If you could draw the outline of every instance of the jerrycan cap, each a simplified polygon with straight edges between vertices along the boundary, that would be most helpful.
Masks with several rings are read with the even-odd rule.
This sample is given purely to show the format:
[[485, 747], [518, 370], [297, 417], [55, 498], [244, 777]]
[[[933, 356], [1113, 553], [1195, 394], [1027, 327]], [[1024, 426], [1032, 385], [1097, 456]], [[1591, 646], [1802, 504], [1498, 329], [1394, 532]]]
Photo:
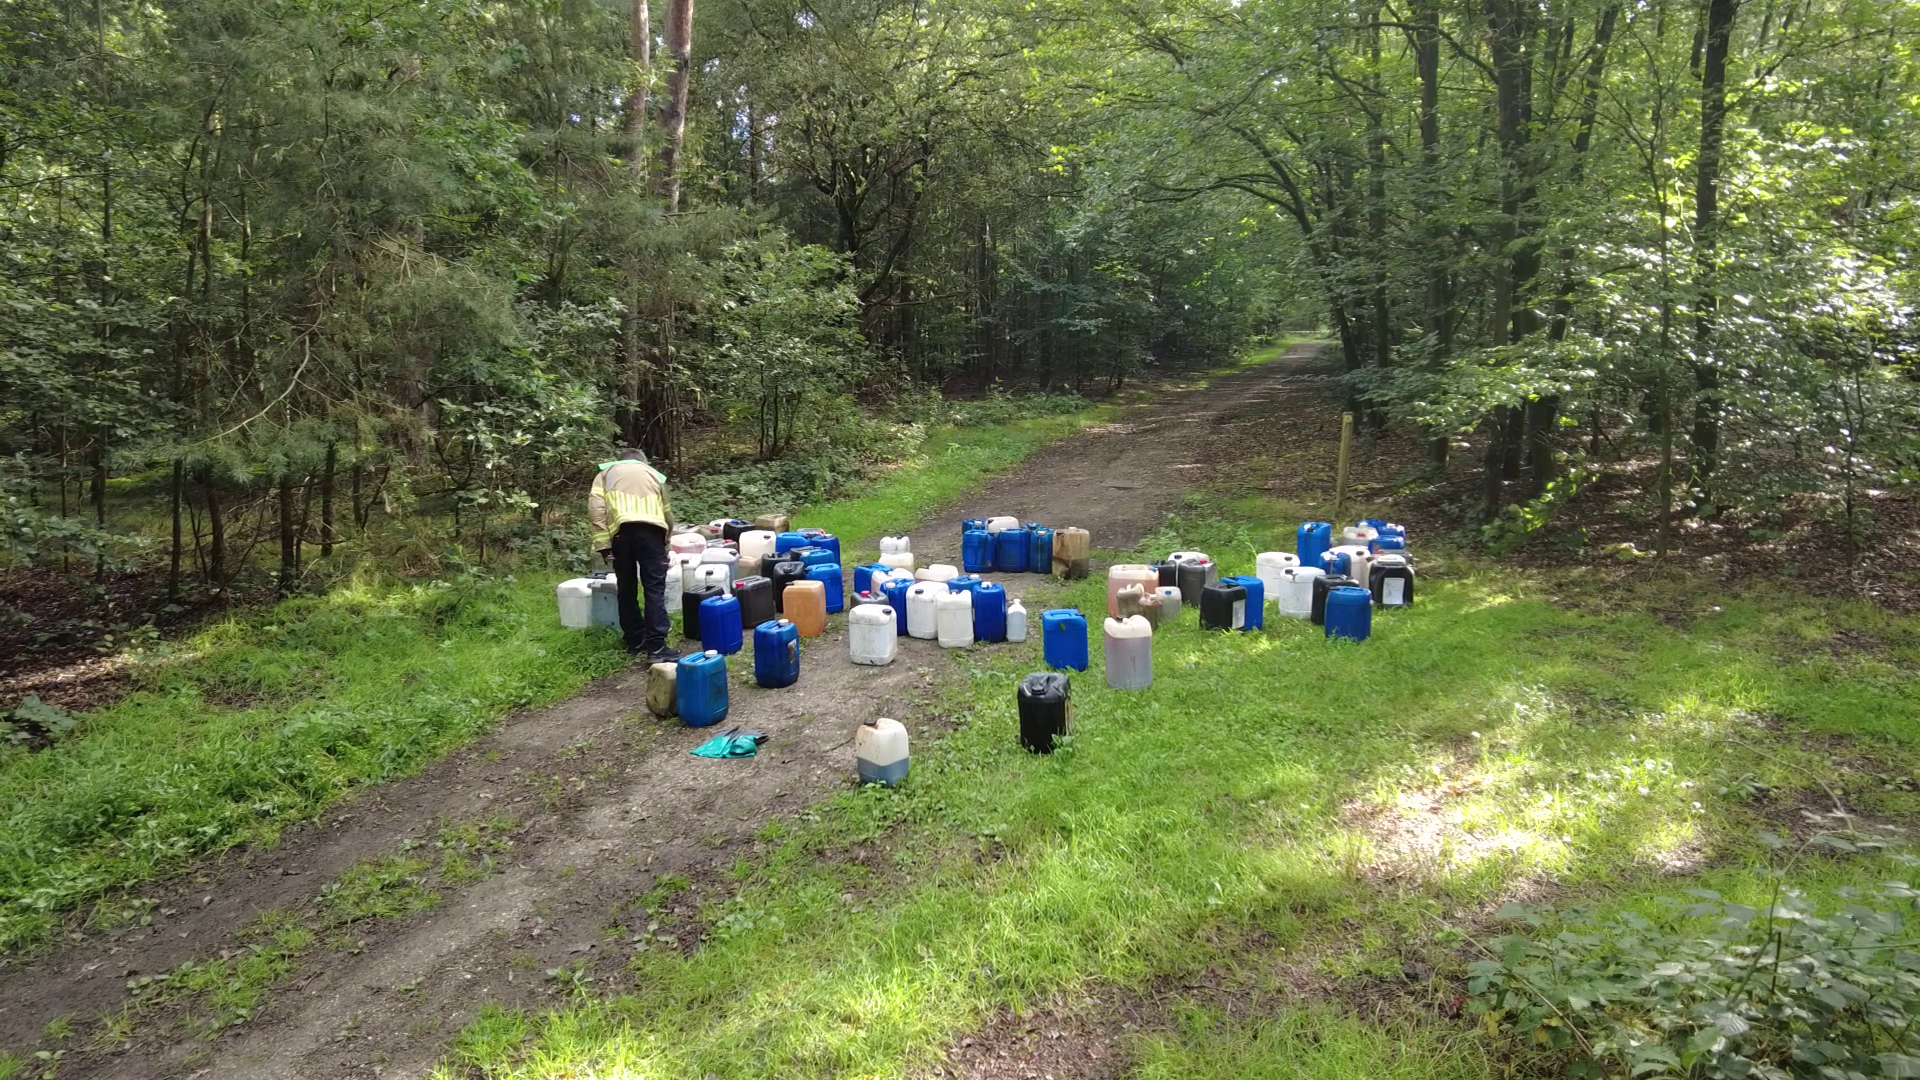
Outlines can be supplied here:
[[703, 655], [708, 658], [714, 658], [719, 656], [721, 654], [716, 650], [706, 650]]

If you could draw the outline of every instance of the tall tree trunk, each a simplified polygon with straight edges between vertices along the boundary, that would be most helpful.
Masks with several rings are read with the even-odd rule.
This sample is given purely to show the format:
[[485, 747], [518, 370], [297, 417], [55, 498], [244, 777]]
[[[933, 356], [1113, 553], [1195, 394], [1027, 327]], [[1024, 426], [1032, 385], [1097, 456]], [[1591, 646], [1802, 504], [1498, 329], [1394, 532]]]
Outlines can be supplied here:
[[652, 48], [649, 0], [632, 0], [630, 27], [630, 56], [636, 67], [636, 76], [628, 91], [626, 122], [627, 164], [634, 177], [644, 186], [646, 169], [646, 157], [644, 149], [651, 70], [651, 54]]
[[991, 322], [990, 275], [988, 251], [989, 226], [984, 217], [976, 224], [974, 240], [972, 313], [975, 321], [974, 332], [975, 365], [978, 382], [983, 389], [991, 384], [995, 371]]
[[764, 168], [762, 157], [762, 133], [760, 129], [760, 114], [750, 102], [746, 109], [746, 119], [748, 183], [747, 197], [749, 202], [757, 201], [763, 179]]
[[[1573, 160], [1570, 170], [1570, 187], [1577, 189], [1583, 177], [1586, 156], [1591, 144], [1605, 72], [1607, 53], [1621, 8], [1615, 3], [1604, 10], [1596, 30], [1573, 151]], [[1558, 423], [1559, 396], [1547, 396], [1530, 406], [1529, 468], [1533, 497], [1539, 498], [1557, 475], [1550, 432]], [[1562, 342], [1570, 328], [1576, 279], [1574, 269], [1575, 251], [1569, 246], [1558, 253], [1562, 272], [1548, 333], [1551, 341]], [[1600, 414], [1597, 404], [1592, 413], [1596, 424]], [[1597, 447], [1598, 431], [1589, 436]]]
[[167, 596], [170, 604], [179, 599], [183, 554], [182, 499], [184, 464], [177, 458], [173, 461], [170, 490], [171, 538]]
[[1525, 410], [1526, 438], [1526, 466], [1530, 482], [1530, 498], [1541, 497], [1557, 475], [1553, 436], [1558, 427], [1561, 398], [1557, 395], [1541, 395], [1528, 402]]
[[106, 492], [107, 472], [104, 442], [104, 432], [95, 441], [90, 451], [89, 497], [95, 512], [96, 523], [102, 530], [106, 527], [108, 519], [106, 504]]
[[[90, 498], [95, 511], [96, 523], [104, 532], [107, 523], [106, 492], [107, 471], [105, 447], [105, 432], [97, 434], [91, 453]], [[106, 555], [103, 547], [96, 559], [95, 574], [103, 577], [106, 567]]]
[[[622, 399], [616, 410], [616, 422], [624, 442], [646, 448], [651, 455], [659, 451], [647, 436], [647, 415], [660, 407], [653, 392], [646, 336], [649, 326], [641, 317], [645, 295], [643, 269], [636, 258], [628, 257], [623, 268], [625, 279], [625, 303], [620, 324], [620, 340], [624, 367]], [[647, 119], [652, 62], [652, 42], [649, 0], [633, 0], [630, 25], [630, 55], [637, 68], [635, 83], [630, 87], [626, 125], [626, 164], [636, 186], [645, 191], [648, 180], [648, 160], [645, 151]]]
[[[1384, 121], [1377, 106], [1369, 111], [1369, 179], [1368, 236], [1374, 268], [1370, 299], [1375, 366], [1383, 371], [1391, 366], [1393, 341], [1387, 254], [1387, 138]], [[1370, 52], [1374, 73], [1381, 68], [1381, 38], [1380, 11], [1375, 7], [1370, 22]], [[1384, 429], [1387, 419], [1384, 410], [1376, 406], [1366, 410], [1368, 425], [1375, 430]], [[1374, 91], [1379, 89], [1377, 73], [1371, 80]]]
[[[71, 470], [71, 453], [68, 430], [63, 424], [59, 430], [59, 463], [58, 470], [59, 492], [59, 516], [63, 519], [70, 517], [69, 487]], [[63, 543], [61, 560], [63, 573], [69, 572], [69, 547]]]
[[1522, 405], [1516, 405], [1506, 411], [1506, 428], [1502, 437], [1502, 448], [1501, 475], [1504, 482], [1519, 479], [1525, 442], [1529, 428], [1528, 420], [1533, 402], [1529, 401]]
[[[1441, 136], [1439, 102], [1439, 0], [1418, 0], [1415, 6], [1414, 50], [1421, 87], [1420, 135], [1422, 150], [1424, 212], [1427, 218], [1428, 246], [1425, 290], [1426, 330], [1432, 340], [1429, 368], [1437, 374], [1444, 371], [1452, 346], [1454, 303], [1451, 269], [1451, 234], [1438, 217], [1441, 200]], [[1438, 471], [1446, 468], [1451, 440], [1445, 431], [1432, 435], [1429, 444], [1430, 461]]]
[[278, 595], [284, 597], [292, 594], [298, 578], [298, 560], [294, 513], [293, 481], [290, 471], [283, 473], [278, 482], [277, 501], [278, 529], [280, 548], [280, 566], [277, 584]]
[[329, 442], [327, 449], [321, 484], [321, 523], [320, 538], [323, 558], [331, 558], [336, 539], [335, 532], [334, 498], [337, 461], [337, 443]]
[[[99, 237], [101, 246], [97, 287], [100, 316], [96, 326], [101, 349], [103, 366], [107, 365], [107, 343], [113, 331], [106, 316], [113, 298], [113, 272], [112, 255], [114, 196], [111, 146], [106, 142], [108, 129], [103, 126], [99, 162], [102, 198]], [[92, 494], [98, 525], [104, 530], [107, 521], [105, 500], [106, 478], [106, 430], [97, 432], [93, 450]], [[105, 96], [109, 93], [103, 7], [100, 0], [93, 0], [91, 7], [93, 29], [95, 33], [96, 89]], [[96, 576], [105, 576], [106, 556], [103, 547], [96, 561]]]
[[691, 46], [695, 0], [670, 0], [666, 44], [673, 66], [668, 78], [668, 102], [662, 113], [662, 125], [666, 140], [661, 152], [663, 195], [669, 212], [679, 212], [682, 181], [682, 160], [690, 86]]
[[209, 526], [208, 585], [216, 592], [224, 597], [224, 589], [227, 577], [227, 541], [225, 525], [218, 491], [209, 472], [203, 472], [201, 478]]
[[1697, 290], [1695, 323], [1695, 409], [1690, 456], [1690, 486], [1695, 502], [1705, 501], [1704, 489], [1716, 466], [1719, 437], [1719, 370], [1712, 355], [1717, 301], [1717, 236], [1720, 224], [1718, 189], [1721, 171], [1726, 107], [1726, 71], [1732, 30], [1738, 8], [1738, 0], [1707, 0], [1704, 15], [1704, 62], [1701, 67], [1702, 91], [1702, 122], [1695, 191], [1695, 262]]
[[[1537, 329], [1538, 318], [1528, 295], [1541, 260], [1530, 211], [1535, 197], [1535, 168], [1528, 149], [1531, 102], [1533, 50], [1528, 46], [1535, 29], [1526, 14], [1530, 7], [1515, 0], [1486, 0], [1489, 48], [1495, 80], [1496, 139], [1500, 150], [1501, 221], [1495, 232], [1496, 249], [1506, 254], [1495, 263], [1491, 307], [1488, 318], [1491, 343], [1497, 347], [1519, 342]], [[1496, 516], [1505, 500], [1504, 480], [1518, 477], [1527, 413], [1523, 408], [1499, 407], [1485, 463], [1498, 469], [1500, 476], [1486, 478], [1483, 494], [1483, 514], [1490, 519]]]
[[364, 531], [371, 509], [370, 499], [363, 507], [362, 493], [364, 474], [364, 466], [357, 459], [349, 471], [349, 495], [352, 517], [356, 531]]

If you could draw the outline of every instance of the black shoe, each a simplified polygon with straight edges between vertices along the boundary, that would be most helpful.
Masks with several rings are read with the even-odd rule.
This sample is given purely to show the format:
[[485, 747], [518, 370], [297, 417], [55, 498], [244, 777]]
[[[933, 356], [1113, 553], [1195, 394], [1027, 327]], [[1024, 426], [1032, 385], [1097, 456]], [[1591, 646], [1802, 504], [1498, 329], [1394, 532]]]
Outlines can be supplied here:
[[682, 653], [666, 645], [649, 653], [647, 659], [653, 663], [668, 663], [675, 662], [682, 658]]

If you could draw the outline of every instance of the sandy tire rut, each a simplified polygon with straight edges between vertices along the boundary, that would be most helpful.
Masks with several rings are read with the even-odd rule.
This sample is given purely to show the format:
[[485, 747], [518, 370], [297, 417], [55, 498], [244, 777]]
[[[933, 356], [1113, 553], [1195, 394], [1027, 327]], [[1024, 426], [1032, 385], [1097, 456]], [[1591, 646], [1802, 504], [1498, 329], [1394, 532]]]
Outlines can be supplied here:
[[[622, 988], [630, 944], [606, 934], [610, 925], [648, 922], [635, 905], [669, 875], [692, 883], [669, 904], [664, 927], [684, 949], [698, 947], [700, 905], [726, 896], [728, 869], [765, 825], [849, 784], [851, 732], [863, 719], [890, 714], [917, 732], [939, 720], [936, 695], [949, 661], [932, 643], [903, 640], [901, 658], [885, 668], [859, 668], [847, 661], [843, 618], [824, 637], [805, 644], [803, 676], [795, 688], [768, 692], [753, 686], [747, 653], [733, 663], [731, 724], [772, 735], [757, 760], [713, 763], [686, 754], [707, 735], [646, 714], [642, 666], [602, 679], [565, 703], [511, 715], [487, 736], [411, 778], [360, 792], [270, 850], [235, 853], [183, 878], [135, 891], [156, 901], [152, 925], [85, 936], [34, 959], [0, 966], [0, 1048], [20, 1053], [47, 1047], [48, 1023], [73, 1018], [59, 1077], [417, 1077], [428, 1071], [483, 1005], [536, 1006], [557, 1003], [548, 968], [588, 969], [598, 994]], [[1269, 365], [1221, 378], [1203, 389], [1165, 393], [1117, 421], [1054, 446], [912, 532], [919, 560], [957, 562], [959, 519], [993, 511], [1089, 528], [1099, 549], [1126, 550], [1161, 526], [1193, 486], [1230, 477], [1233, 466], [1271, 455], [1281, 440], [1325, 438], [1329, 378], [1315, 346], [1302, 346]], [[209, 1042], [166, 1028], [164, 1012], [135, 1027], [130, 1041], [111, 1047], [94, 1037], [98, 1022], [126, 1005], [128, 981], [242, 947], [242, 932], [270, 911], [310, 911], [320, 887], [362, 860], [380, 858], [445, 827], [499, 816], [518, 822], [500, 873], [446, 893], [440, 905], [418, 916], [357, 922], [348, 938], [309, 950], [256, 1017]], [[1017, 596], [1040, 579], [1013, 575], [1008, 592]]]

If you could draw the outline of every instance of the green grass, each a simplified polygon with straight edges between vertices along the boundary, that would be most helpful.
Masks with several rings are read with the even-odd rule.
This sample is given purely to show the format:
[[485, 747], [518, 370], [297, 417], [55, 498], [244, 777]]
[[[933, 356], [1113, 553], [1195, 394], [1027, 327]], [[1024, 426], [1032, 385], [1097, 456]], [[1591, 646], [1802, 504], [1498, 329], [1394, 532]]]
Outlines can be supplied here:
[[1309, 343], [1325, 343], [1333, 340], [1323, 335], [1297, 334], [1280, 337], [1259, 348], [1254, 349], [1230, 363], [1201, 373], [1201, 383], [1204, 384], [1219, 376], [1251, 370], [1278, 359], [1294, 346]]
[[[1032, 1008], [1095, 985], [1143, 992], [1158, 979], [1191, 980], [1212, 969], [1257, 986], [1284, 987], [1289, 967], [1342, 988], [1397, 984], [1402, 954], [1433, 955], [1436, 935], [1532, 888], [1632, 903], [1691, 875], [1734, 898], [1764, 898], [1774, 854], [1756, 840], [1780, 804], [1754, 800], [1759, 784], [1790, 793], [1842, 775], [1813, 732], [1858, 736], [1857, 753], [1887, 775], [1913, 771], [1920, 756], [1920, 701], [1907, 674], [1920, 640], [1912, 621], [1765, 592], [1712, 599], [1683, 630], [1648, 612], [1677, 602], [1667, 590], [1638, 595], [1461, 560], [1435, 559], [1417, 609], [1380, 614], [1375, 639], [1362, 646], [1328, 642], [1312, 626], [1276, 619], [1262, 634], [1202, 634], [1189, 616], [1156, 639], [1157, 685], [1132, 695], [1105, 689], [1100, 665], [1074, 678], [1077, 732], [1065, 752], [1036, 758], [1017, 748], [1013, 683], [1037, 665], [1037, 644], [970, 651], [945, 699], [953, 732], [916, 731], [914, 776], [900, 791], [850, 791], [812, 814], [768, 826], [761, 856], [738, 866], [735, 893], [706, 912], [710, 939], [690, 958], [655, 950], [636, 957], [634, 989], [624, 997], [545, 1014], [489, 1013], [457, 1044], [445, 1076], [552, 1077], [574, 1075], [905, 1076], [999, 1007]], [[1153, 1036], [1140, 1048], [1142, 1076], [1486, 1075], [1498, 1047], [1463, 1021], [1399, 1033], [1285, 1005], [1237, 1025], [1216, 1019]], [[1302, 509], [1248, 500], [1200, 506], [1149, 549], [1198, 548], [1247, 573], [1257, 550], [1285, 549]], [[1809, 860], [1792, 873], [1822, 891], [1899, 875], [1891, 858]], [[1873, 634], [1883, 655], [1860, 661], [1827, 649], [1838, 631]], [[1102, 582], [1065, 588], [1060, 601], [1102, 611]]]
[[1137, 1080], [1339, 1080], [1473, 1080], [1495, 1074], [1485, 1050], [1464, 1039], [1447, 1039], [1434, 1030], [1405, 1024], [1382, 1029], [1323, 1007], [1308, 1006], [1245, 1025], [1232, 1024], [1215, 1009], [1186, 1009], [1169, 1032], [1148, 1037], [1138, 1046]]
[[245, 944], [203, 961], [187, 961], [169, 972], [130, 981], [133, 998], [118, 1015], [108, 1018], [96, 1040], [104, 1049], [125, 1046], [140, 1018], [164, 1007], [179, 1009], [179, 1023], [201, 1038], [213, 1038], [226, 1029], [249, 1021], [275, 985], [294, 971], [300, 958], [317, 943], [314, 931], [289, 912], [269, 912], [243, 933]]
[[[613, 633], [563, 631], [553, 616], [554, 572], [540, 571], [519, 579], [470, 576], [399, 586], [365, 574], [324, 594], [234, 615], [186, 639], [136, 656], [137, 691], [117, 705], [86, 715], [75, 735], [39, 753], [0, 746], [0, 954], [38, 945], [58, 925], [91, 905], [95, 922], [111, 922], [145, 909], [122, 891], [216, 850], [272, 842], [286, 825], [312, 817], [355, 788], [409, 775], [482, 733], [512, 709], [560, 701], [625, 663]], [[872, 484], [859, 500], [807, 509], [799, 519], [856, 539], [910, 527], [948, 498], [1112, 411], [1100, 407], [998, 426], [943, 430], [930, 437], [923, 455]]]

